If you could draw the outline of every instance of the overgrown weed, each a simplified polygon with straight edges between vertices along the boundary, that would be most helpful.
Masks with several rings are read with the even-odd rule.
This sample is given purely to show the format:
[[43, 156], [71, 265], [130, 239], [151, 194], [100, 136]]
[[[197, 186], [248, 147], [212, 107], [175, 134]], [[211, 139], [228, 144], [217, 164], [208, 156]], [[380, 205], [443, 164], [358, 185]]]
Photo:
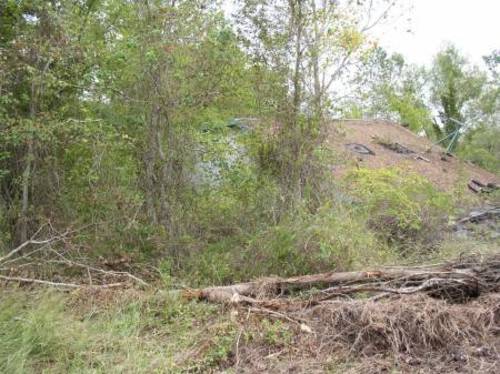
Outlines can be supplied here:
[[[166, 373], [179, 372], [190, 366], [197, 367], [201, 372], [229, 358], [234, 330], [231, 323], [223, 320], [218, 307], [211, 305], [184, 302], [177, 296], [167, 293], [157, 294], [121, 291], [119, 295], [75, 294], [70, 295], [36, 291], [5, 290], [1, 300], [0, 319], [0, 371], [6, 373], [35, 373], [39, 372], [62, 373], [121, 373], [125, 372], [144, 373]], [[195, 348], [204, 345], [203, 353], [197, 353]], [[106, 301], [107, 296], [114, 299]]]

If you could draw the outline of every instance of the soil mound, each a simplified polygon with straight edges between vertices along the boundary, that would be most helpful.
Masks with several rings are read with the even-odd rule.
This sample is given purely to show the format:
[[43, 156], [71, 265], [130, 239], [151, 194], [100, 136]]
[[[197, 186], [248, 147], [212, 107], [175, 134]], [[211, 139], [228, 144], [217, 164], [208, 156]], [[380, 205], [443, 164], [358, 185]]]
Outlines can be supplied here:
[[351, 167], [381, 168], [390, 167], [400, 167], [428, 178], [437, 188], [446, 191], [462, 186], [473, 192], [481, 192], [481, 186], [498, 186], [500, 182], [500, 177], [471, 163], [463, 161], [445, 151], [441, 146], [435, 145], [426, 137], [417, 135], [401, 125], [385, 121], [343, 120], [335, 123], [328, 135], [327, 142], [338, 151], [342, 160], [346, 161], [344, 166], [335, 167], [333, 171], [335, 175], [341, 176]]

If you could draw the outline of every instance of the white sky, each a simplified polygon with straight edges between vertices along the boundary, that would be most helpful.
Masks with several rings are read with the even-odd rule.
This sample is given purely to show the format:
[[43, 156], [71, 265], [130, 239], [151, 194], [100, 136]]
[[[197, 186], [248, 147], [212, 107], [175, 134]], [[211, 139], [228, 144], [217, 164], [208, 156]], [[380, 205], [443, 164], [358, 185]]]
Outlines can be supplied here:
[[[391, 25], [381, 25], [373, 32], [379, 39], [380, 45], [392, 52], [400, 52], [411, 62], [421, 64], [430, 64], [434, 55], [448, 42], [452, 42], [468, 57], [471, 62], [482, 63], [482, 56], [489, 54], [495, 49], [500, 49], [500, 0], [410, 0], [413, 8], [400, 17], [398, 22]], [[411, 32], [406, 32], [409, 28]]]

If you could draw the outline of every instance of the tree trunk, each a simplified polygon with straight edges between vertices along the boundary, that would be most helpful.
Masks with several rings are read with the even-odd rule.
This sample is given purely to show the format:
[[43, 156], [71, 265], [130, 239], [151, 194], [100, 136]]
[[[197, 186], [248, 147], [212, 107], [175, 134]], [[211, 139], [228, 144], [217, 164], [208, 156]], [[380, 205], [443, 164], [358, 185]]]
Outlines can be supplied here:
[[156, 206], [155, 189], [156, 180], [155, 171], [155, 166], [156, 162], [155, 157], [155, 146], [156, 142], [155, 137], [155, 131], [153, 123], [154, 120], [153, 115], [153, 110], [150, 111], [147, 121], [148, 125], [147, 130], [147, 134], [146, 149], [143, 156], [144, 168], [145, 173], [144, 178], [144, 189], [146, 204], [147, 215], [151, 224], [156, 226], [158, 223], [158, 218]]
[[294, 116], [293, 121], [296, 122], [296, 117], [299, 112], [301, 101], [301, 78], [302, 56], [302, 40], [303, 24], [302, 1], [298, 0], [299, 1], [291, 1], [292, 23], [294, 28], [295, 38], [295, 63], [293, 79], [294, 94], [293, 95], [293, 112]]
[[31, 165], [33, 158], [33, 146], [31, 138], [28, 142], [28, 148], [27, 153], [25, 159], [25, 168], [23, 173], [22, 188], [21, 216], [20, 239], [20, 243], [24, 242], [28, 240], [29, 204], [29, 191], [31, 176]]
[[[32, 163], [34, 159], [33, 139], [32, 134], [29, 134], [27, 143], [27, 149], [25, 157], [25, 167], [23, 172], [22, 185], [22, 189], [20, 227], [20, 242], [22, 243], [28, 240], [29, 207], [30, 198], [29, 193], [32, 176]], [[32, 81], [31, 86], [30, 115], [30, 131], [31, 131], [36, 115], [36, 89], [34, 81]]]
[[318, 17], [316, 9], [316, 5], [315, 1], [312, 1], [313, 23], [314, 32], [312, 49], [311, 50], [311, 55], [313, 71], [313, 82], [314, 86], [313, 99], [313, 104], [314, 114], [321, 123], [322, 117], [322, 92], [320, 76], [319, 59], [319, 47], [318, 45], [320, 38], [318, 27]]
[[431, 266], [388, 268], [370, 271], [342, 272], [334, 272], [300, 276], [289, 278], [265, 278], [251, 282], [194, 290], [188, 290], [184, 292], [185, 297], [199, 299], [219, 303], [267, 303], [274, 298], [282, 299], [284, 295], [292, 294], [297, 291], [311, 291], [304, 297], [309, 301], [319, 302], [336, 297], [359, 293], [388, 294], [401, 294], [426, 293], [431, 296], [449, 299], [453, 301], [461, 301], [469, 297], [476, 297], [483, 292], [498, 292], [500, 288], [500, 255], [496, 254], [483, 259], [471, 258], [461, 259], [455, 262]]

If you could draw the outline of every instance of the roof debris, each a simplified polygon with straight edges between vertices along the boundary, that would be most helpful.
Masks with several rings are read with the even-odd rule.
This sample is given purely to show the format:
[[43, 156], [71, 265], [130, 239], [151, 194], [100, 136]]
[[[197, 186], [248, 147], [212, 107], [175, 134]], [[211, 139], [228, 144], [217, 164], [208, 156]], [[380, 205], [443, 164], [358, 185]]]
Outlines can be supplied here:
[[357, 153], [364, 154], [375, 155], [375, 153], [370, 149], [366, 146], [362, 144], [356, 143], [350, 143], [345, 145], [347, 149]]
[[397, 142], [390, 142], [382, 140], [376, 137], [375, 141], [382, 146], [397, 153], [404, 154], [412, 154], [416, 153], [416, 152], [405, 146]]
[[499, 189], [500, 187], [494, 183], [489, 183], [485, 184], [480, 181], [475, 179], [471, 179], [468, 184], [468, 188], [472, 191], [476, 193], [490, 193]]

